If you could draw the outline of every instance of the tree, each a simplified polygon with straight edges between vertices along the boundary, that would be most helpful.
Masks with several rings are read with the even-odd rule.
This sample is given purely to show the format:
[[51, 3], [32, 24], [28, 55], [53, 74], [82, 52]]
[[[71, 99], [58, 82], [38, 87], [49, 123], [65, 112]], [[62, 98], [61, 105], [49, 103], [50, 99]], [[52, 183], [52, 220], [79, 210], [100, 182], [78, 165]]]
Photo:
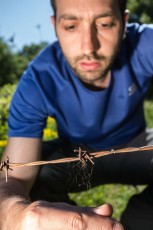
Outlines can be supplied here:
[[28, 61], [26, 58], [22, 57], [17, 54], [14, 54], [9, 46], [4, 40], [3, 38], [0, 38], [0, 75], [0, 86], [2, 86], [7, 83], [11, 83], [12, 84], [16, 82], [19, 78], [19, 76], [23, 70], [27, 65]]
[[8, 112], [10, 104], [11, 99], [16, 87], [15, 83], [14, 85], [10, 84], [5, 84], [5, 86], [1, 87], [0, 92], [0, 128], [1, 126], [0, 131], [0, 140], [6, 140], [7, 136], [7, 124]]
[[32, 44], [29, 46], [24, 46], [21, 51], [14, 53], [9, 45], [5, 42], [3, 38], [0, 38], [0, 82], [0, 87], [8, 83], [12, 84], [17, 82], [30, 61], [37, 55], [39, 51], [47, 45], [47, 43], [45, 42], [40, 43], [42, 44], [35, 45], [37, 44]]
[[130, 21], [136, 21], [142, 23], [152, 23], [153, 17], [153, 1], [151, 0], [128, 0], [128, 8], [130, 11]]
[[29, 46], [27, 46], [27, 45], [23, 47], [23, 48], [19, 53], [19, 55], [26, 57], [30, 62], [44, 47], [48, 45], [48, 43], [46, 42], [42, 42], [39, 44], [32, 44]]

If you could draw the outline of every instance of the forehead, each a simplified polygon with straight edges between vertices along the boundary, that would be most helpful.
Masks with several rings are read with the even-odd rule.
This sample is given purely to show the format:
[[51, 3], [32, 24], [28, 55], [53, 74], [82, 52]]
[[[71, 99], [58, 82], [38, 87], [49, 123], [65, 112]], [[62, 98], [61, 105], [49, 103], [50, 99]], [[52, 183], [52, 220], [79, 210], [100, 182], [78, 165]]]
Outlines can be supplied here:
[[115, 14], [119, 13], [119, 5], [118, 0], [56, 0], [56, 4], [57, 10], [56, 12], [57, 18], [64, 14], [69, 14], [79, 16], [83, 16], [84, 14], [93, 15], [109, 13], [111, 14]]

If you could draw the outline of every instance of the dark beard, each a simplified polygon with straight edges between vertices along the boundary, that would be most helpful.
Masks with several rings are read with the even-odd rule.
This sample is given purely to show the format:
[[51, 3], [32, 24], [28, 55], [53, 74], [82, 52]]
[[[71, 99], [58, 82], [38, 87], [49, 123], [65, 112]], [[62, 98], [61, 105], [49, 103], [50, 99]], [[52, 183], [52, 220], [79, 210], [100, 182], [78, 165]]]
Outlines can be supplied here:
[[[74, 72], [80, 80], [85, 81], [87, 80], [86, 75], [87, 77], [87, 73], [89, 74], [91, 73], [92, 75], [92, 73], [96, 75], [96, 79], [89, 79], [88, 78], [88, 83], [92, 84], [93, 81], [98, 80], [105, 78], [105, 77], [111, 69], [113, 65], [115, 60], [118, 53], [118, 49], [114, 54], [109, 61], [108, 66], [107, 64], [104, 70], [103, 68], [103, 71], [98, 70], [94, 70], [93, 72], [93, 70], [86, 72], [83, 73], [83, 70], [81, 74], [79, 70], [78, 72], [78, 69], [73, 66], [72, 65], [68, 60], [69, 64]], [[93, 55], [84, 55], [81, 57], [79, 57], [75, 59], [75, 63], [76, 63], [81, 60], [86, 60], [91, 61], [89, 60], [100, 61], [107, 61], [107, 58], [104, 56], [98, 56], [95, 54]]]
[[[120, 50], [121, 44], [122, 39], [121, 38], [117, 45], [115, 50], [114, 51], [113, 55], [109, 58], [103, 55], [97, 55], [96, 52], [94, 52], [88, 55], [82, 54], [84, 55], [76, 57], [72, 64], [71, 59], [64, 54], [64, 51], [63, 53], [69, 65], [76, 75], [82, 82], [87, 82], [85, 83], [93, 85], [92, 84], [95, 80], [99, 80], [105, 78], [105, 77], [111, 69], [114, 64], [116, 58]], [[78, 62], [82, 60], [87, 61], [101, 61], [106, 62], [106, 65], [104, 69], [100, 71], [100, 68], [99, 70], [83, 71], [79, 71], [76, 64]], [[95, 73], [96, 78], [93, 79], [87, 78], [87, 74], [91, 74], [89, 73], [93, 74]], [[96, 75], [97, 73], [97, 77]]]

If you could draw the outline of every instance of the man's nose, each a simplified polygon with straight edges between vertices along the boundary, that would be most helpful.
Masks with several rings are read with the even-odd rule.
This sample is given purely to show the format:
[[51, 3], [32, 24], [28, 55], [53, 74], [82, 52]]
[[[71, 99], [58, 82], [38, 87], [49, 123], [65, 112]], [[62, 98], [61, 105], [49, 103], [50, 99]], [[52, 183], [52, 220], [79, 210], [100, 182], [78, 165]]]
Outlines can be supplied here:
[[97, 35], [96, 29], [92, 27], [93, 28], [89, 28], [89, 27], [85, 29], [84, 30], [82, 34], [82, 52], [86, 55], [96, 52], [99, 48], [100, 46], [99, 41]]

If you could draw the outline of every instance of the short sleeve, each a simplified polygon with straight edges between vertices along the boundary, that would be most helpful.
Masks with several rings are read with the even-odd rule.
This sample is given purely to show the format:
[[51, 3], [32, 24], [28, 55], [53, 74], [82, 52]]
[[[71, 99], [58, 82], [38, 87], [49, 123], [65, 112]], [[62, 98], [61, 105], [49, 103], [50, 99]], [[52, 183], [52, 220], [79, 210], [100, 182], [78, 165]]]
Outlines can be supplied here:
[[28, 137], [41, 138], [42, 136], [43, 130], [46, 124], [46, 120], [48, 115], [47, 110], [43, 96], [41, 91], [38, 87], [35, 78], [34, 79], [28, 71], [23, 74], [23, 75], [19, 83], [16, 91], [12, 99], [12, 101], [10, 107], [8, 122], [9, 129], [8, 134], [9, 137]]

